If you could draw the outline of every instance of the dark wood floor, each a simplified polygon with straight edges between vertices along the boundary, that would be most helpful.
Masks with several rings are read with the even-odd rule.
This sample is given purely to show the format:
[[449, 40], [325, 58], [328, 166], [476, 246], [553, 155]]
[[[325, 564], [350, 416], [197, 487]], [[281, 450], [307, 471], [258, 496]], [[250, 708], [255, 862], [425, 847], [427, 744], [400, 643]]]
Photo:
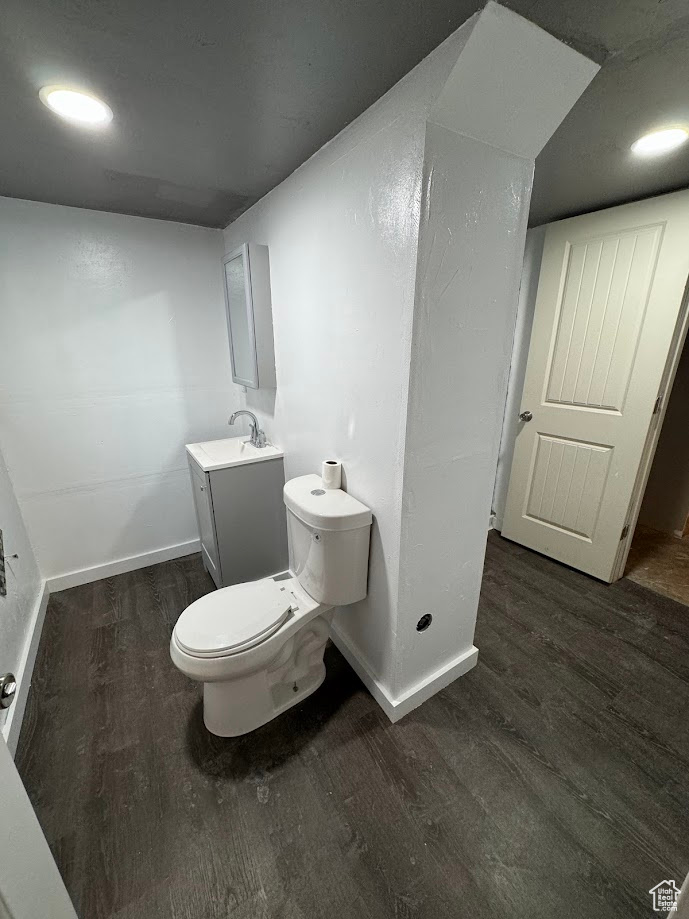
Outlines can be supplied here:
[[342, 919], [527, 917], [531, 919], [630, 919], [653, 916], [648, 889], [668, 877], [680, 884], [689, 868], [689, 609], [626, 580], [608, 587], [490, 534], [478, 628], [479, 666], [393, 727], [333, 647], [328, 652], [328, 677], [323, 687], [302, 705], [246, 738], [225, 741], [209, 735], [202, 726], [199, 688], [176, 671], [167, 656], [171, 628], [183, 607], [212, 587], [197, 558], [168, 563], [52, 596], [18, 753], [19, 768], [81, 919], [261, 919]]

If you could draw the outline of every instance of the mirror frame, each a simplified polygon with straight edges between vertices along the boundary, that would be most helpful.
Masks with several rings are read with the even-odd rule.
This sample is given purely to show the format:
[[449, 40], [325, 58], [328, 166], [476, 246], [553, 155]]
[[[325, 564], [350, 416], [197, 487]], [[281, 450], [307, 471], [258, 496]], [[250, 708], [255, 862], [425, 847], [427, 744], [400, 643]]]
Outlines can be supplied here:
[[[245, 243], [223, 258], [223, 284], [230, 351], [232, 375], [233, 382], [254, 389], [259, 389], [258, 365], [253, 300], [252, 294], [250, 252], [248, 243]], [[247, 325], [251, 351], [250, 359], [253, 369], [253, 377], [248, 380], [237, 375], [236, 368], [234, 342], [232, 327], [229, 295], [227, 281], [226, 267], [227, 263], [241, 257], [244, 276], [244, 288]]]

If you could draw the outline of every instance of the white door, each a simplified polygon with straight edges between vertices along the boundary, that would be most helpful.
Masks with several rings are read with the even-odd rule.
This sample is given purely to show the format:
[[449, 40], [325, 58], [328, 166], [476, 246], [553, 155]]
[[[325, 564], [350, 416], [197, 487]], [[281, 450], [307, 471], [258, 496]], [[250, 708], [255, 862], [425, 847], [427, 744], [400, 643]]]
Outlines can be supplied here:
[[78, 919], [49, 848], [4, 740], [0, 736], [0, 917], [13, 919]]
[[645, 449], [661, 387], [669, 385], [666, 369], [676, 337], [689, 269], [689, 192], [681, 192], [553, 223], [547, 227], [521, 409], [524, 414], [517, 436], [502, 532], [504, 536], [609, 582], [621, 574], [618, 555], [633, 513], [633, 497], [639, 490]]

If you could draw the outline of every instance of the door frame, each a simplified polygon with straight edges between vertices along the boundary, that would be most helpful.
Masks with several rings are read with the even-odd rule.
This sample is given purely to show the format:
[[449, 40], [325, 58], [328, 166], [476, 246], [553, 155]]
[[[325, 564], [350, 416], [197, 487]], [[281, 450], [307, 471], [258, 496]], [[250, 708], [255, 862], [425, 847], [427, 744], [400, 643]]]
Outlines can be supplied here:
[[689, 330], [689, 278], [687, 278], [683, 297], [675, 329], [665, 365], [657, 398], [661, 400], [659, 411], [652, 416], [627, 514], [625, 518], [626, 535], [621, 539], [612, 572], [612, 583], [623, 577], [627, 561], [655, 454], [659, 438], [663, 425], [676, 373]]

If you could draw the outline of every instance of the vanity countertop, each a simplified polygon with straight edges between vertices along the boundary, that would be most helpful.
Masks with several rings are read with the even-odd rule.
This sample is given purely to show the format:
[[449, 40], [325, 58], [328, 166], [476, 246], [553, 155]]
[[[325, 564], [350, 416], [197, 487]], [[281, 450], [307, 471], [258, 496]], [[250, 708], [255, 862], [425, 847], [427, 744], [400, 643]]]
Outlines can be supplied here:
[[187, 454], [206, 472], [283, 457], [283, 451], [269, 443], [263, 448], [253, 447], [248, 441], [246, 434], [242, 436], [186, 445]]

